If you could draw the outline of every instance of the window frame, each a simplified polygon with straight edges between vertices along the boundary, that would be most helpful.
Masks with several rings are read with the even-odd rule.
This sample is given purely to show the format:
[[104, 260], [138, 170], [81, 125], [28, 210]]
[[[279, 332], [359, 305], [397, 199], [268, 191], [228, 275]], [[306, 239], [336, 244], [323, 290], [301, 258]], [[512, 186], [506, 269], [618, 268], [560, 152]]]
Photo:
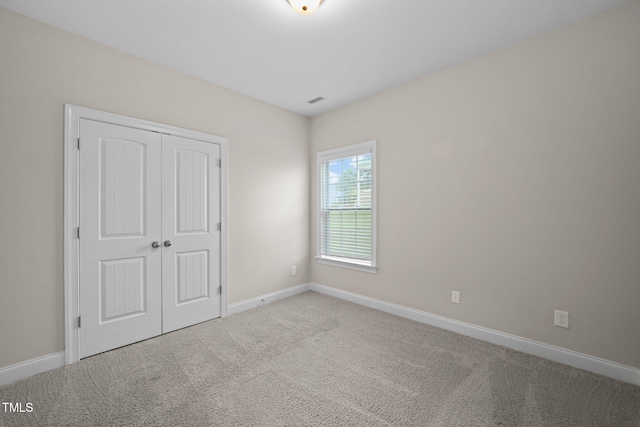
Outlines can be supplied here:
[[[315, 258], [317, 263], [327, 265], [357, 270], [369, 273], [377, 273], [377, 168], [377, 140], [372, 140], [338, 148], [317, 152], [316, 157], [317, 199], [318, 206], [316, 210], [317, 218], [316, 231], [317, 235], [316, 254]], [[371, 262], [348, 258], [325, 255], [322, 254], [322, 163], [335, 160], [361, 155], [371, 153]]]

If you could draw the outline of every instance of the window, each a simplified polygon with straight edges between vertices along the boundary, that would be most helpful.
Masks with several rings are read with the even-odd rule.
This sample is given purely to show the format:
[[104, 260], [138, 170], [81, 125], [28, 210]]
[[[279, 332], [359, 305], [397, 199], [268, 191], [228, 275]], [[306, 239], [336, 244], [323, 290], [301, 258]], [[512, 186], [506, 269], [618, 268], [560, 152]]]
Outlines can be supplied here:
[[319, 232], [317, 261], [321, 263], [376, 273], [375, 221], [376, 215], [376, 172], [375, 168], [376, 140], [342, 148], [320, 152], [317, 156], [319, 179]]

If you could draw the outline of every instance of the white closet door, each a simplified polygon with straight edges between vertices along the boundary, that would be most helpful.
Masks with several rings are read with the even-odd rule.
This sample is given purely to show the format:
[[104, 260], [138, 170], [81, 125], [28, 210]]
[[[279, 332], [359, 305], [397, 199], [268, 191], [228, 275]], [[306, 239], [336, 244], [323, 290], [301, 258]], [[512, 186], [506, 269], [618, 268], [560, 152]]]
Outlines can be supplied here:
[[163, 334], [168, 332], [220, 316], [221, 306], [220, 286], [221, 282], [221, 233], [218, 227], [220, 220], [220, 145], [174, 136], [164, 135], [162, 157], [163, 173], [162, 218], [163, 318]]
[[80, 166], [80, 231], [79, 294], [81, 323], [80, 334], [80, 358], [88, 356], [161, 334], [161, 268], [162, 246], [153, 249], [152, 242], [161, 240], [161, 137], [156, 133], [88, 120], [80, 119]]

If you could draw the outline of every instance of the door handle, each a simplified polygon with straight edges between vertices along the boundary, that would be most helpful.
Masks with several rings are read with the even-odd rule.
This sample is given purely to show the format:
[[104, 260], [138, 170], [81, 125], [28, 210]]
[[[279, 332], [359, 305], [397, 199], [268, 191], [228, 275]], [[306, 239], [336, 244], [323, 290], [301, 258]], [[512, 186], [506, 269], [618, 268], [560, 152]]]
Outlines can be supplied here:
[[166, 247], [170, 247], [172, 244], [171, 240], [165, 240], [164, 242], [164, 246]]
[[160, 242], [158, 241], [153, 241], [155, 242], [151, 242], [153, 243], [151, 244], [153, 248], [157, 248], [160, 247]]

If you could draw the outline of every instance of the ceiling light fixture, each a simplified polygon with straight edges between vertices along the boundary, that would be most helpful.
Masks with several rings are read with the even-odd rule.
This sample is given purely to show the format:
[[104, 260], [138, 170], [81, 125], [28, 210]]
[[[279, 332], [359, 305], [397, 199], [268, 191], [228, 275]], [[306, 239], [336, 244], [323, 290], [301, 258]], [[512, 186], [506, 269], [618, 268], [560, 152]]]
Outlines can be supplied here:
[[316, 11], [323, 0], [288, 0], [293, 9], [297, 12], [301, 14], [310, 14]]

